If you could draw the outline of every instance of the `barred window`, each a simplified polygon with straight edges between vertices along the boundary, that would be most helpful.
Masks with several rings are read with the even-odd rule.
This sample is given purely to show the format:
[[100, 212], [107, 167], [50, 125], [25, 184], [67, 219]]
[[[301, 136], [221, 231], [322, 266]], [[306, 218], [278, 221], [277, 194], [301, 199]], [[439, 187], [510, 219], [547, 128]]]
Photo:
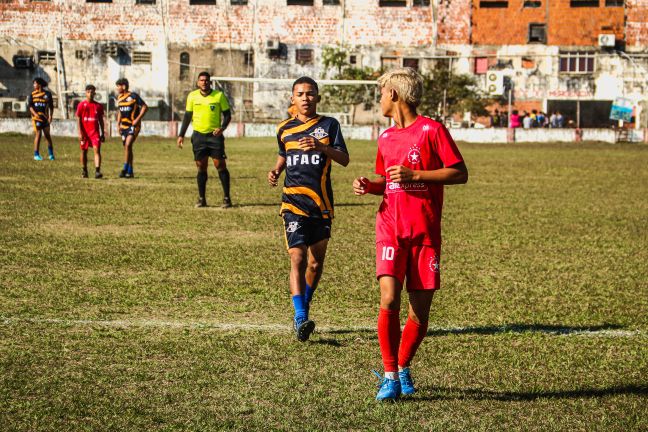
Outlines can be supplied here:
[[296, 49], [296, 63], [302, 65], [313, 64], [313, 57], [314, 57], [312, 49]]
[[152, 62], [152, 54], [151, 52], [141, 51], [133, 51], [132, 58], [132, 63], [135, 64], [151, 64]]
[[594, 72], [595, 60], [595, 54], [591, 52], [585, 52], [580, 51], [576, 52], [566, 52], [560, 53], [559, 62], [559, 71], [562, 73], [587, 74]]

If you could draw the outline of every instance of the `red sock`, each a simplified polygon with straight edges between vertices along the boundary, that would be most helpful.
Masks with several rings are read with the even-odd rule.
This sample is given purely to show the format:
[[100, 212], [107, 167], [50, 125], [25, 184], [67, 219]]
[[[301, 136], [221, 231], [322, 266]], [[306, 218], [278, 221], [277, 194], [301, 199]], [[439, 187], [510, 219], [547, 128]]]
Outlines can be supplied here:
[[397, 357], [401, 334], [399, 314], [400, 310], [389, 310], [381, 308], [379, 312], [378, 321], [378, 338], [385, 372], [397, 372], [398, 361]]
[[412, 360], [415, 355], [418, 348], [427, 333], [428, 322], [418, 324], [410, 318], [408, 318], [402, 334], [402, 338], [398, 355], [399, 363], [399, 367], [409, 367]]

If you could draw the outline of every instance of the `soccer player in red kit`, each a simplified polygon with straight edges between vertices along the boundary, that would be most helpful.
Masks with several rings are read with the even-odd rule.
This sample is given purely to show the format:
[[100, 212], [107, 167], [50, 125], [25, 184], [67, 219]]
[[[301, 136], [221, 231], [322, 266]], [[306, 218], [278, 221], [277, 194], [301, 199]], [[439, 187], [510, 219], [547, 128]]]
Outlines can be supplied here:
[[[353, 181], [354, 194], [359, 195], [368, 193], [384, 196], [376, 217], [376, 271], [381, 293], [378, 321], [378, 338], [385, 372], [376, 400], [396, 400], [403, 394], [413, 394], [415, 389], [410, 370], [410, 364], [426, 333], [433, 294], [440, 286], [440, 275], [441, 219], [444, 185], [466, 183], [468, 178], [467, 168], [459, 151], [448, 131], [442, 124], [417, 114], [416, 109], [420, 102], [423, 89], [421, 76], [411, 68], [401, 68], [385, 73], [378, 81], [381, 91], [380, 105], [383, 115], [392, 119], [396, 124], [382, 133], [378, 139], [378, 149], [376, 161], [376, 172], [380, 177], [372, 181], [360, 176]], [[405, 281], [409, 299], [408, 317], [402, 335], [399, 314], [402, 288]]]
[[89, 147], [92, 146], [94, 153], [95, 177], [98, 179], [103, 177], [100, 169], [101, 163], [101, 155], [100, 151], [101, 143], [105, 141], [105, 136], [104, 111], [102, 105], [94, 100], [96, 89], [94, 85], [86, 85], [86, 99], [79, 103], [76, 110], [77, 124], [79, 134], [81, 154], [80, 159], [82, 170], [82, 178], [88, 178], [87, 163], [87, 152]]

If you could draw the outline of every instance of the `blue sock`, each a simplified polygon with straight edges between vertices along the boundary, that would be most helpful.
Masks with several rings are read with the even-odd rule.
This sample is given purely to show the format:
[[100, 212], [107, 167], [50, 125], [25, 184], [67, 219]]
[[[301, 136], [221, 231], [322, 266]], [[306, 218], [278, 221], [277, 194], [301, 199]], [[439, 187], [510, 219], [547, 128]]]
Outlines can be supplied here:
[[314, 293], [315, 290], [307, 283], [305, 285], [305, 296], [306, 302], [308, 305], [312, 301]]
[[34, 151], [34, 156], [39, 156], [39, 151]]
[[53, 156], [53, 149], [52, 147], [48, 147], [48, 152], [50, 156]]
[[129, 164], [127, 170], [127, 171], [129, 174], [133, 174], [133, 166]]
[[123, 170], [127, 172], [128, 170], [128, 165], [129, 167], [128, 163], [124, 163], [123, 166]]
[[295, 321], [300, 323], [307, 319], [307, 314], [305, 306], [305, 299], [303, 295], [292, 295], [292, 300], [295, 311]]

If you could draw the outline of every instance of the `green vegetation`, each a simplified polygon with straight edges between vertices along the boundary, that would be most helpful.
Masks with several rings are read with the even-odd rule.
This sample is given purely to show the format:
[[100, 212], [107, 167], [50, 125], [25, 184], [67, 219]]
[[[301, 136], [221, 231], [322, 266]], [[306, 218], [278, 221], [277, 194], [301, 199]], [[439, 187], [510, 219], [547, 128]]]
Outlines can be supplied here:
[[430, 333], [419, 351], [412, 370], [420, 390], [413, 398], [394, 404], [377, 404], [371, 368], [382, 368], [375, 332], [378, 296], [374, 273], [373, 221], [379, 198], [352, 196], [351, 179], [373, 172], [375, 143], [350, 141], [351, 165], [332, 168], [337, 210], [325, 273], [311, 313], [319, 326], [309, 343], [296, 343], [290, 329], [292, 312], [287, 288], [288, 266], [278, 208], [281, 190], [268, 187], [264, 177], [277, 156], [273, 139], [230, 139], [227, 143], [235, 208], [218, 209], [222, 193], [213, 168], [210, 172], [207, 209], [195, 209], [195, 170], [190, 149], [178, 150], [171, 139], [143, 139], [135, 145], [135, 180], [118, 179], [122, 146], [115, 139], [104, 145], [104, 180], [80, 179], [77, 144], [71, 139], [55, 139], [58, 161], [32, 162], [29, 137], [3, 135], [0, 144], [0, 431], [284, 430], [423, 430], [636, 431], [648, 429], [648, 199], [648, 147], [640, 145], [571, 144], [461, 145], [471, 176], [467, 185], [446, 188], [442, 266], [443, 287], [434, 299]]

